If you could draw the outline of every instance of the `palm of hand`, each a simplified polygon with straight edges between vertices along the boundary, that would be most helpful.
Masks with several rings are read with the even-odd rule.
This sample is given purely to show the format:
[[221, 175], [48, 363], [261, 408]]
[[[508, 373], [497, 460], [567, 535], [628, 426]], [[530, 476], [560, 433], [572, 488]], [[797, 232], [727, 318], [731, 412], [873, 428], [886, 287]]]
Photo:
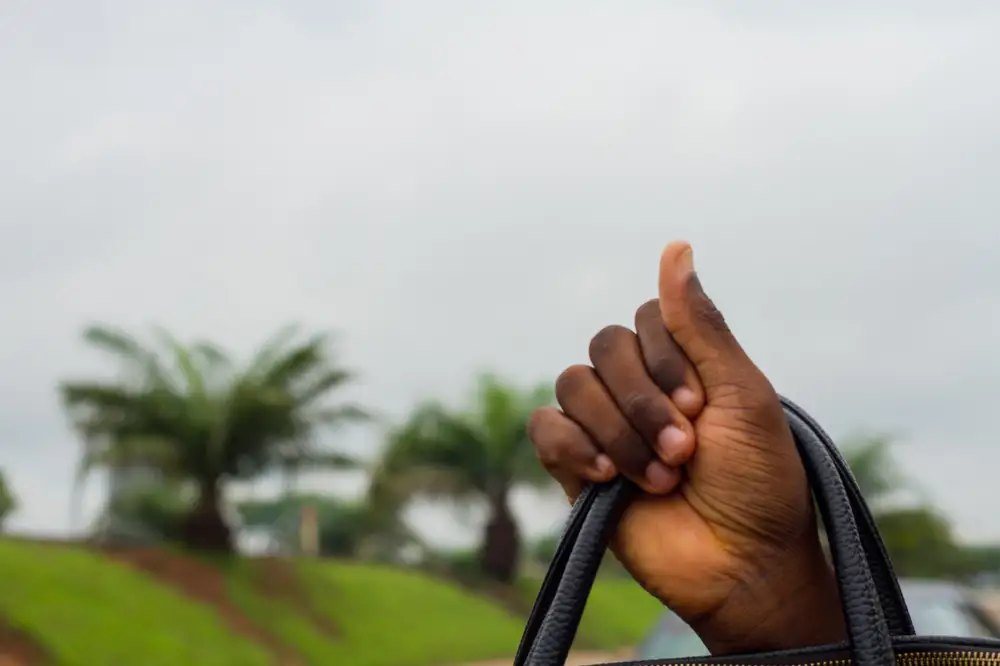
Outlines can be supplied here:
[[[736, 586], [753, 574], [754, 568], [766, 562], [812, 527], [813, 521], [805, 475], [779, 410], [777, 427], [769, 433], [757, 432], [740, 425], [749, 422], [742, 410], [709, 404], [694, 423], [698, 441], [696, 454], [686, 468], [687, 475], [678, 492], [665, 496], [644, 495], [631, 505], [621, 523], [611, 547], [626, 569], [651, 593], [685, 618], [707, 617], [727, 601]], [[774, 416], [756, 414], [753, 423], [773, 420]]]

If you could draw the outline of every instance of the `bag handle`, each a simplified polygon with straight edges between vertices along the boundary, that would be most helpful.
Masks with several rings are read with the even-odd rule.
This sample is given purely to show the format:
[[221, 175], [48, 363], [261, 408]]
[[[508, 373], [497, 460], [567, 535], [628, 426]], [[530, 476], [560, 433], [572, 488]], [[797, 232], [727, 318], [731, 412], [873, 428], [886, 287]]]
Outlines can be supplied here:
[[[608, 483], [587, 485], [574, 502], [564, 533], [544, 578], [528, 618], [514, 661], [514, 666], [526, 666], [529, 653], [539, 634], [551, 608], [558, 603], [555, 599], [561, 582], [567, 576], [566, 571], [570, 566], [570, 557], [577, 553], [576, 563], [573, 568], [581, 585], [585, 587], [584, 602], [591, 588], [609, 539], [622, 514], [638, 489], [622, 477]], [[609, 510], [608, 521], [611, 528], [606, 535], [601, 535], [603, 545], [592, 555], [593, 573], [589, 575], [591, 562], [579, 563], [578, 545], [586, 520], [599, 497], [602, 501], [599, 509], [601, 513]], [[583, 611], [581, 606], [580, 614], [573, 622], [568, 640], [571, 646]]]
[[[912, 636], [916, 634], [895, 573], [880, 535], [859, 487], [847, 463], [836, 448], [827, 446], [847, 491], [867, 559], [891, 636]], [[574, 503], [561, 540], [537, 595], [518, 649], [518, 665], [523, 664], [527, 656], [527, 650], [536, 635], [565, 569], [568, 556], [579, 534], [584, 513], [588, 510], [594, 499], [594, 487], [588, 487]], [[782, 398], [784, 409], [793, 411], [814, 429], [822, 432], [822, 428], [802, 409], [788, 399]]]
[[891, 636], [915, 636], [916, 632], [899, 585], [898, 579], [877, 526], [866, 501], [849, 466], [837, 447], [819, 424], [805, 410], [789, 399], [779, 396], [786, 414], [791, 411], [812, 430], [820, 434], [820, 438], [836, 467], [847, 492], [867, 560]]
[[[866, 556], [890, 634], [894, 636], [914, 636], [915, 632], [894, 571], [883, 543], [867, 505], [848, 465], [818, 424], [805, 410], [786, 398], [781, 398], [784, 410], [793, 412], [812, 429], [824, 434], [822, 440], [836, 467], [847, 492]], [[594, 500], [595, 489], [592, 485], [583, 492], [574, 504], [562, 538], [538, 593], [518, 650], [517, 665], [525, 663], [527, 652], [536, 635], [566, 567], [568, 556], [578, 536], [582, 523], [581, 511], [585, 513]]]
[[[782, 398], [787, 419], [808, 476], [828, 534], [855, 666], [895, 666], [890, 635], [879, 596], [886, 596], [889, 603], [898, 607], [908, 620], [901, 594], [892, 595], [898, 588], [886, 557], [887, 574], [893, 582], [889, 589], [877, 589], [855, 516], [855, 506], [865, 507], [859, 491], [853, 499], [846, 486], [856, 485], [847, 472], [848, 484], [842, 475], [847, 466], [833, 454], [837, 450], [826, 434], [801, 408]], [[635, 490], [631, 483], [620, 478], [608, 483], [588, 487], [577, 499], [565, 534], [536, 600], [514, 662], [515, 666], [562, 666], [575, 636], [587, 597], [609, 539]], [[876, 531], [871, 529], [876, 544], [881, 545]]]

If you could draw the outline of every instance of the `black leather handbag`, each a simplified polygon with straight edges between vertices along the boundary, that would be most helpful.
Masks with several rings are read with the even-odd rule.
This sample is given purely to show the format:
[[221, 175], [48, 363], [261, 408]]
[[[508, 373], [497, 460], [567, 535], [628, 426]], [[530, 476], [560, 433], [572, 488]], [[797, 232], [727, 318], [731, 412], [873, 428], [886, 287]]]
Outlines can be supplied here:
[[[758, 666], [1000, 666], [1000, 640], [916, 636], [900, 587], [875, 524], [851, 472], [828, 435], [804, 410], [783, 397], [782, 404], [813, 491], [828, 537], [848, 635], [847, 643], [773, 652], [732, 656], [628, 662], [633, 666], [660, 664]], [[607, 543], [635, 489], [628, 481], [618, 480], [589, 487], [577, 499], [570, 514], [565, 531], [530, 614], [513, 666], [564, 666]]]

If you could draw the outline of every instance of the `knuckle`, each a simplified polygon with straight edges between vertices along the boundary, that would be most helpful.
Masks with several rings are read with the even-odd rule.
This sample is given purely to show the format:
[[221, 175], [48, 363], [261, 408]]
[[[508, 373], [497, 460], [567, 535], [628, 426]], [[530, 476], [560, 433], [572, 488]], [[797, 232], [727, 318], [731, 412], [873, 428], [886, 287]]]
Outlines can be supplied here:
[[633, 425], [642, 437], [655, 438], [658, 432], [672, 422], [668, 406], [665, 401], [659, 396], [648, 393], [635, 392], [626, 396], [622, 402], [622, 410], [627, 418]]
[[559, 459], [559, 445], [558, 438], [554, 436], [554, 430], [546, 426], [547, 417], [538, 410], [530, 417], [528, 426], [529, 438], [534, 446], [536, 456], [547, 469], [555, 466]]
[[551, 408], [542, 407], [533, 411], [530, 416], [526, 427], [527, 435], [530, 441], [537, 447], [540, 445], [540, 431], [545, 421], [548, 417], [546, 412]]
[[541, 445], [536, 447], [536, 455], [543, 467], [547, 470], [551, 471], [560, 467], [560, 463], [561, 457], [556, 449], [550, 446]]
[[619, 325], [610, 325], [601, 329], [592, 339], [589, 347], [589, 351], [591, 359], [600, 358], [609, 354], [616, 346], [629, 339], [634, 334], [628, 329]]
[[660, 319], [659, 303], [659, 299], [653, 299], [644, 303], [636, 310], [634, 320], [635, 318], [636, 327], [639, 328], [639, 322], [648, 320], [649, 319]]
[[613, 429], [609, 434], [608, 446], [623, 458], [627, 459], [635, 457], [635, 452], [638, 448], [636, 439], [633, 435], [631, 429], [624, 427]]
[[544, 467], [548, 470], [562, 469], [573, 466], [573, 462], [581, 453], [581, 443], [573, 437], [572, 430], [565, 427], [565, 422], [549, 428], [534, 442], [536, 456]]
[[710, 298], [700, 293], [693, 301], [692, 306], [695, 317], [704, 322], [717, 331], [728, 333], [730, 330], [721, 312]]
[[571, 366], [565, 369], [558, 377], [555, 384], [555, 390], [557, 401], [564, 405], [567, 400], [572, 400], [585, 384], [596, 379], [593, 370], [588, 366], [580, 364]]
[[624, 470], [634, 474], [641, 473], [653, 456], [647, 448], [631, 429], [625, 426], [610, 433], [605, 449], [617, 466]]
[[622, 404], [622, 409], [626, 417], [633, 422], [644, 423], [654, 421], [658, 415], [656, 400], [649, 394], [637, 392], [633, 392], [624, 397]]
[[684, 375], [684, 368], [680, 360], [665, 354], [661, 354], [651, 358], [646, 358], [647, 369], [651, 377], [660, 389], [668, 393], [683, 384]]

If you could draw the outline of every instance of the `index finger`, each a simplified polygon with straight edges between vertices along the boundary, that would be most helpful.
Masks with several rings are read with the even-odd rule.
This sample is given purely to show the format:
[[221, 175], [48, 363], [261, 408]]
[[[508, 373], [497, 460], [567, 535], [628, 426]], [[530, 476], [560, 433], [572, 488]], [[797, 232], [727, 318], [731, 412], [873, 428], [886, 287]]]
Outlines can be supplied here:
[[674, 403], [684, 416], [693, 421], [705, 406], [705, 392], [694, 366], [663, 324], [658, 299], [653, 299], [640, 306], [635, 315], [635, 325], [645, 365], [650, 376], [660, 389], [670, 396]]

